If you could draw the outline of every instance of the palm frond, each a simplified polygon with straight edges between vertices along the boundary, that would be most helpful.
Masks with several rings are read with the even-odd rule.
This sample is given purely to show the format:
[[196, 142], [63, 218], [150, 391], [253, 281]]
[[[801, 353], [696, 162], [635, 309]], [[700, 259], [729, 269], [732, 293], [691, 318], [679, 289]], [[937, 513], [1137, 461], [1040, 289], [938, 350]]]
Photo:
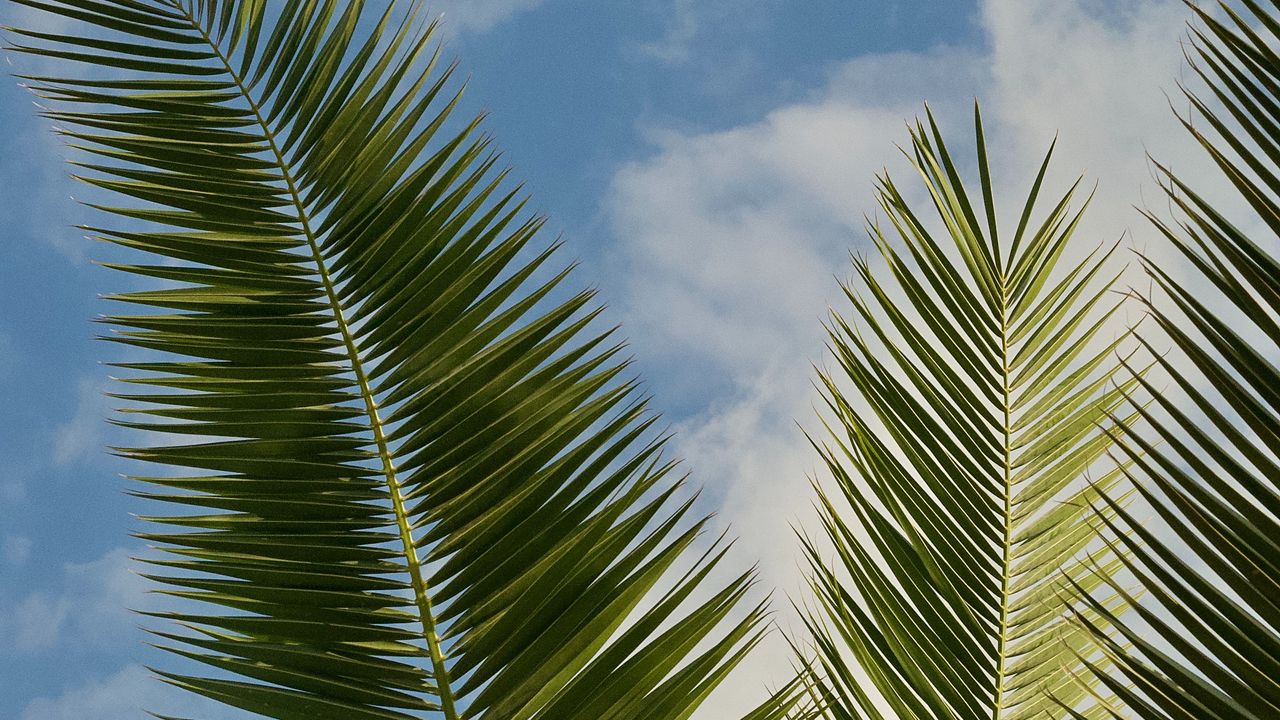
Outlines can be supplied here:
[[[1091, 476], [1112, 442], [1102, 429], [1136, 381], [1116, 385], [1116, 352], [1129, 333], [1110, 329], [1124, 299], [1109, 291], [1121, 273], [1110, 265], [1117, 244], [1101, 245], [1078, 261], [1074, 234], [1085, 207], [1071, 208], [1079, 180], [1038, 219], [1037, 203], [1053, 149], [1046, 154], [1012, 235], [1000, 237], [981, 118], [975, 109], [980, 197], [971, 197], [933, 117], [914, 126], [908, 155], [923, 181], [946, 237], [938, 239], [887, 174], [878, 179], [878, 200], [889, 229], [875, 222], [869, 229], [882, 263], [855, 256], [856, 283], [843, 286], [855, 319], [833, 313], [828, 335], [839, 373], [818, 373], [833, 423], [813, 443], [835, 480], [835, 493], [815, 484], [825, 541], [802, 537], [811, 570], [812, 608], [805, 613], [821, 669], [813, 679], [815, 702], [828, 718], [1020, 720], [1054, 714], [1061, 703], [1093, 715], [1089, 683], [1078, 683], [1070, 673], [1089, 634], [1069, 616], [1065, 580], [1099, 584], [1082, 552], [1102, 550], [1089, 508], [1122, 478], [1118, 469]], [[1112, 558], [1103, 560], [1105, 573], [1118, 567]]]
[[1141, 412], [1151, 432], [1132, 434], [1123, 444], [1133, 461], [1138, 488], [1171, 537], [1109, 504], [1120, 543], [1132, 552], [1131, 566], [1153, 602], [1137, 605], [1137, 618], [1110, 620], [1114, 633], [1098, 627], [1098, 636], [1122, 677], [1103, 676], [1109, 685], [1132, 684], [1128, 703], [1140, 718], [1260, 720], [1280, 716], [1280, 363], [1280, 263], [1276, 255], [1280, 221], [1280, 12], [1247, 0], [1240, 11], [1223, 2], [1221, 19], [1196, 6], [1187, 57], [1193, 71], [1210, 94], [1182, 89], [1203, 126], [1184, 118], [1186, 128], [1256, 214], [1257, 232], [1236, 225], [1181, 177], [1161, 166], [1167, 198], [1184, 220], [1172, 224], [1150, 213], [1150, 219], [1194, 271], [1190, 280], [1176, 278], [1165, 263], [1147, 257], [1143, 263], [1166, 302], [1146, 301], [1161, 333], [1172, 341], [1175, 352], [1159, 355], [1159, 362], [1171, 379], [1171, 392], [1151, 393], [1156, 402]]
[[140, 260], [112, 265], [155, 284], [113, 298], [148, 310], [108, 317], [113, 339], [158, 358], [126, 363], [120, 425], [186, 437], [170, 445], [118, 449], [122, 455], [180, 470], [143, 479], [138, 495], [174, 508], [140, 536], [164, 550], [149, 576], [177, 599], [155, 632], [161, 645], [210, 669], [157, 671], [172, 685], [272, 718], [686, 718], [760, 637], [764, 606], [745, 604], [750, 572], [722, 584], [707, 579], [725, 557], [725, 542], [688, 561], [705, 523], [677, 493], [680, 484], [611, 332], [597, 329], [592, 293], [564, 291], [563, 278], [516, 191], [507, 189], [488, 139], [450, 116], [457, 103], [422, 3], [303, 0], [14, 0], [88, 25], [86, 34], [60, 36], [13, 28], [14, 49], [97, 69], [92, 76], [25, 77], [69, 142], [93, 160], [78, 163], [81, 179], [124, 198], [92, 236], [138, 252]]

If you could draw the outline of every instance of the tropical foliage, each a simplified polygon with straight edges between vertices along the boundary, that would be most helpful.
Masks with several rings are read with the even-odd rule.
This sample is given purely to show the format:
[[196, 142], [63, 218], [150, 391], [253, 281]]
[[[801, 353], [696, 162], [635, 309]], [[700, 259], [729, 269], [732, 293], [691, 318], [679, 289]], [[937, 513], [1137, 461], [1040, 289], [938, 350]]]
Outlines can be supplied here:
[[1160, 167], [1167, 197], [1182, 219], [1174, 224], [1151, 214], [1151, 220], [1193, 270], [1190, 280], [1179, 280], [1168, 262], [1148, 258], [1144, 262], [1163, 300], [1146, 302], [1161, 333], [1149, 343], [1172, 341], [1174, 352], [1156, 354], [1171, 381], [1169, 391], [1151, 393], [1156, 402], [1140, 412], [1153, 432], [1133, 434], [1122, 446], [1134, 464], [1138, 488], [1161, 522], [1153, 526], [1117, 508], [1116, 543], [1133, 555], [1130, 565], [1151, 597], [1130, 616], [1110, 619], [1114, 633], [1096, 629], [1118, 673], [1097, 673], [1140, 717], [1155, 720], [1257, 720], [1280, 717], [1280, 365], [1280, 243], [1280, 31], [1280, 10], [1246, 1], [1240, 14], [1224, 3], [1218, 16], [1193, 6], [1199, 24], [1192, 26], [1187, 58], [1209, 94], [1183, 89], [1197, 119], [1183, 122], [1256, 216], [1242, 226], [1229, 219], [1184, 178]]
[[14, 0], [83, 23], [77, 35], [13, 29], [16, 50], [62, 61], [66, 75], [24, 78], [74, 147], [81, 179], [123, 198], [89, 234], [137, 253], [111, 267], [146, 279], [148, 288], [112, 296], [140, 313], [108, 316], [112, 341], [147, 350], [146, 360], [120, 363], [124, 426], [182, 440], [118, 451], [165, 469], [142, 478], [136, 494], [169, 508], [141, 536], [164, 550], [148, 575], [176, 599], [155, 630], [159, 644], [194, 662], [158, 670], [173, 685], [272, 718], [686, 718], [759, 638], [764, 609], [743, 605], [752, 577], [708, 581], [725, 554], [724, 542], [689, 557], [704, 526], [680, 486], [610, 331], [598, 329], [591, 293], [565, 291], [565, 277], [503, 173], [475, 122], [457, 122], [449, 69], [438, 70], [433, 31], [423, 3], [298, 0]]
[[[1071, 209], [1078, 181], [1042, 214], [1037, 208], [1052, 150], [1046, 155], [1011, 234], [1001, 234], [980, 115], [975, 112], [979, 195], [971, 196], [932, 116], [912, 130], [910, 156], [936, 211], [937, 223], [921, 218], [888, 175], [878, 177], [878, 201], [889, 230], [876, 223], [869, 228], [879, 259], [854, 258], [856, 282], [844, 286], [854, 319], [833, 312], [828, 334], [838, 371], [818, 373], [830, 416], [824, 438], [812, 440], [835, 481], [831, 492], [815, 482], [825, 541], [803, 536], [814, 595], [806, 614], [816, 656], [808, 674], [812, 707], [828, 718], [1014, 720], [1060, 715], [1058, 702], [1096, 718], [1108, 703], [1092, 701], [1093, 687], [1074, 678], [1090, 633], [1070, 617], [1066, 578], [1089, 592], [1120, 566], [1115, 557], [1095, 565], [1077, 557], [1100, 544], [1091, 510], [1102, 492], [1116, 492], [1123, 473], [1103, 458], [1113, 442], [1102, 429], [1135, 382], [1118, 382], [1116, 354], [1129, 334], [1111, 323], [1123, 301], [1112, 289], [1120, 274], [1110, 263], [1116, 243], [1081, 252], [1074, 234], [1085, 207]], [[1081, 479], [1101, 466], [1091, 483]]]
[[[518, 192], [510, 188], [478, 120], [454, 118], [458, 97], [424, 3], [351, 0], [12, 0], [80, 23], [76, 35], [13, 28], [14, 49], [56, 60], [66, 73], [23, 77], [74, 148], [79, 178], [106, 192], [92, 236], [124, 249], [114, 267], [145, 287], [111, 297], [138, 312], [104, 318], [124, 346], [118, 423], [154, 443], [117, 452], [163, 468], [137, 480], [135, 494], [157, 511], [142, 537], [159, 548], [147, 573], [172, 604], [154, 617], [157, 643], [183, 659], [157, 671], [167, 682], [251, 713], [272, 718], [686, 719], [760, 639], [766, 609], [746, 601], [751, 573], [720, 581], [727, 543], [697, 541], [708, 522], [695, 513], [610, 330], [600, 327], [591, 292], [574, 292]], [[836, 370], [818, 373], [827, 408], [824, 434], [811, 438], [834, 482], [815, 484], [823, 537], [801, 536], [814, 596], [800, 604], [814, 643], [800, 652], [803, 673], [749, 718], [1020, 720], [1039, 717], [1264, 720], [1280, 716], [1280, 165], [1280, 4], [1244, 0], [1213, 13], [1194, 6], [1188, 61], [1208, 94], [1182, 90], [1194, 114], [1183, 123], [1255, 215], [1241, 227], [1175, 172], [1158, 167], [1176, 222], [1148, 216], [1208, 292], [1187, 290], [1169, 263], [1142, 258], [1160, 296], [1141, 300], [1154, 322], [1140, 336], [1168, 390], [1130, 359], [1112, 243], [1080, 251], [1078, 183], [1046, 204], [1040, 198], [1053, 149], [1044, 158], [1010, 235], [999, 222], [980, 114], [975, 113], [977, 194], [971, 193], [931, 114], [912, 128], [909, 154], [937, 217], [919, 214], [887, 174], [877, 179], [883, 223], [869, 226], [878, 258], [854, 257], [855, 281], [843, 287], [853, 316], [833, 313], [828, 329]], [[1126, 502], [1135, 492], [1161, 522], [1143, 523]]]

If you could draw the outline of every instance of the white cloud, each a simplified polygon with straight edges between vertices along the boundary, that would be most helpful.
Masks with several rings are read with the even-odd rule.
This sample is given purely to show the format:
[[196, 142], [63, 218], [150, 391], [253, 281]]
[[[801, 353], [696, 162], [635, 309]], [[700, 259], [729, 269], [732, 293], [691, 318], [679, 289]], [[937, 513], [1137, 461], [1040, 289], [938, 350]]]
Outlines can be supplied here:
[[[59, 159], [68, 158], [68, 150], [49, 129], [46, 121], [35, 117], [35, 107], [23, 118], [6, 126], [11, 138], [0, 158], [0, 175], [11, 178], [22, 178], [5, 203], [0, 204], [0, 220], [10, 227], [23, 228], [26, 235], [44, 240], [67, 260], [77, 263], [85, 261], [83, 233], [72, 228], [82, 211], [71, 198], [76, 188]], [[10, 71], [39, 72], [38, 64], [25, 63], [19, 68]]]
[[95, 458], [102, 450], [105, 421], [109, 411], [109, 404], [103, 384], [83, 377], [78, 384], [76, 409], [72, 417], [55, 429], [51, 459], [55, 465], [63, 466]]
[[[813, 427], [812, 363], [821, 360], [823, 335], [820, 321], [838, 291], [834, 277], [848, 275], [847, 250], [864, 240], [863, 213], [869, 209], [873, 172], [897, 160], [907, 119], [918, 111], [922, 96], [949, 113], [967, 104], [985, 78], [979, 58], [962, 49], [940, 48], [928, 53], [859, 58], [836, 69], [824, 91], [808, 102], [777, 109], [759, 122], [725, 131], [695, 135], [657, 133], [657, 155], [623, 169], [615, 178], [611, 200], [614, 227], [625, 244], [627, 326], [641, 352], [664, 363], [730, 378], [732, 390], [680, 425], [676, 449], [723, 503], [719, 516], [733, 527], [742, 555], [759, 561], [764, 587], [777, 589], [778, 622], [793, 626], [786, 595], [801, 596], [799, 558], [791, 525], [809, 519], [812, 499], [808, 480], [818, 463], [795, 421]], [[776, 634], [747, 659], [729, 687], [716, 694], [700, 718], [735, 718], [760, 698], [759, 692], [784, 680], [791, 652]]]
[[[834, 277], [848, 275], [847, 248], [866, 248], [862, 216], [873, 209], [872, 175], [887, 164], [906, 191], [915, 184], [893, 146], [908, 141], [904, 122], [918, 114], [927, 99], [956, 148], [971, 149], [971, 99], [981, 99], [1004, 223], [1017, 218], [1007, 206], [1021, 201], [1049, 140], [1061, 133], [1048, 191], [1056, 192], [1081, 171], [1101, 185], [1080, 235], [1080, 247], [1114, 241], [1130, 229], [1138, 248], [1158, 245], [1133, 205], [1161, 204], [1145, 152], [1188, 172], [1207, 166], [1170, 113], [1165, 93], [1176, 91], [1186, 10], [1177, 0], [988, 0], [980, 13], [988, 42], [983, 52], [944, 47], [925, 53], [860, 57], [836, 69], [825, 87], [805, 102], [779, 107], [759, 121], [716, 132], [649, 131], [655, 142], [653, 155], [618, 171], [609, 200], [611, 222], [623, 249], [618, 276], [625, 277], [623, 313], [636, 347], [680, 387], [686, 368], [732, 380], [705, 409], [684, 420], [677, 440], [696, 477], [725, 499], [721, 517], [734, 525], [745, 555], [759, 558], [766, 586], [793, 593], [799, 586], [799, 554], [788, 524], [808, 517], [811, 497], [806, 477], [818, 462], [793, 421], [815, 428], [810, 362], [821, 362], [823, 332], [819, 322], [837, 291]], [[786, 679], [790, 654], [776, 639], [713, 698], [699, 718], [733, 718], [761, 696], [753, 688]], [[784, 627], [791, 615], [784, 598], [776, 604]], [[1217, 176], [1205, 174], [1211, 197]]]
[[163, 686], [151, 677], [149, 672], [139, 665], [130, 665], [110, 676], [67, 691], [56, 698], [38, 698], [30, 702], [23, 711], [22, 720], [79, 720], [92, 718], [96, 720], [122, 720], [141, 716], [144, 709], [152, 706], [148, 698], [154, 698]]
[[32, 540], [28, 537], [20, 535], [7, 535], [0, 544], [0, 554], [8, 565], [19, 567], [23, 565], [29, 560], [33, 544]]
[[[46, 656], [66, 657], [88, 653], [97, 668], [109, 670], [104, 659], [134, 657], [142, 641], [139, 616], [133, 612], [158, 610], [159, 596], [147, 593], [149, 583], [135, 572], [128, 548], [116, 548], [89, 562], [64, 564], [61, 575], [47, 588], [29, 592], [12, 606], [0, 608], [0, 645], [20, 654], [40, 653]], [[210, 720], [246, 719], [249, 715], [164, 684], [139, 665], [131, 664], [103, 677], [67, 677], [77, 685], [70, 685], [58, 695], [32, 699], [22, 711], [21, 720], [134, 720], [149, 711], [172, 716], [206, 718]], [[5, 542], [6, 554], [11, 543]]]
[[71, 604], [68, 597], [52, 597], [43, 592], [34, 592], [27, 595], [8, 615], [9, 621], [12, 625], [13, 647], [21, 652], [47, 650], [56, 644], [63, 630]]
[[478, 33], [486, 31], [512, 17], [541, 5], [544, 0], [435, 0], [431, 6], [432, 11], [443, 15], [443, 26], [446, 31], [453, 33], [473, 32]]
[[693, 0], [673, 0], [665, 34], [660, 39], [640, 45], [639, 49], [642, 54], [666, 64], [679, 64], [688, 60], [692, 44], [698, 33], [700, 23], [695, 8]]
[[144, 715], [146, 711], [185, 716], [208, 718], [212, 720], [247, 717], [246, 715], [162, 683], [143, 667], [136, 665], [128, 665], [106, 677], [94, 679], [82, 685], [68, 689], [57, 697], [33, 699], [23, 710], [20, 720], [133, 720]]
[[57, 13], [50, 12], [28, 6], [15, 3], [9, 3], [0, 17], [4, 17], [4, 24], [8, 26], [41, 32], [49, 34], [65, 34], [77, 28], [84, 27], [84, 23]]
[[114, 649], [132, 646], [137, 620], [129, 610], [146, 609], [150, 603], [145, 580], [131, 571], [129, 552], [123, 548], [117, 548], [88, 563], [66, 563], [55, 587], [31, 591], [0, 617], [0, 637], [21, 652], [51, 651], [70, 641], [83, 648]]
[[[82, 232], [73, 229], [84, 211], [70, 199], [77, 191], [84, 192], [85, 186], [74, 183], [61, 162], [50, 162], [51, 158], [66, 158], [73, 155], [50, 128], [50, 122], [36, 115], [38, 104], [34, 96], [27, 94], [34, 107], [16, 118], [8, 118], [6, 150], [0, 157], [0, 175], [11, 178], [23, 178], [13, 188], [5, 203], [0, 203], [0, 221], [7, 227], [24, 229], [29, 236], [43, 239], [68, 260], [79, 263], [86, 259]], [[68, 35], [85, 31], [86, 23], [53, 13], [14, 3], [4, 3], [0, 18], [4, 25], [32, 30], [54, 35]], [[56, 59], [13, 52], [3, 52], [0, 56], [8, 73], [56, 76], [67, 67]], [[11, 86], [7, 92], [26, 92]], [[8, 39], [18, 41], [19, 37], [6, 33]], [[87, 73], [95, 73], [87, 66], [82, 66]]]
[[[925, 55], [899, 55], [858, 59], [838, 69], [826, 91], [811, 102], [779, 108], [759, 122], [727, 130], [694, 135], [653, 131], [657, 153], [649, 159], [624, 166], [615, 177], [609, 200], [614, 229], [625, 244], [618, 273], [631, 279], [625, 289], [631, 332], [641, 347], [684, 358], [694, 354], [746, 383], [780, 359], [810, 358], [817, 345], [817, 323], [834, 288], [833, 273], [843, 274], [846, 249], [864, 237], [861, 217], [872, 187], [872, 173], [896, 157], [894, 143], [903, 139], [905, 119], [919, 108], [919, 99], [945, 74], [956, 85], [973, 87], [980, 75], [973, 56], [962, 50], [940, 49]], [[896, 84], [888, 81], [890, 69], [904, 79]]]

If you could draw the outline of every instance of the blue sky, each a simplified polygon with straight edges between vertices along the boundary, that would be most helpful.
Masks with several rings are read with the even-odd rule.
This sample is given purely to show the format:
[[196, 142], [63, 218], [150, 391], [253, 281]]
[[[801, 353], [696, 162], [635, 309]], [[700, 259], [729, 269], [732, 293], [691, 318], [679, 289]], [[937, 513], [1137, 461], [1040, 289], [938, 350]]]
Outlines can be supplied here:
[[[905, 141], [905, 122], [929, 100], [963, 148], [973, 97], [983, 99], [1001, 184], [1020, 188], [1055, 132], [1061, 132], [1060, 179], [1086, 171], [1104, 191], [1085, 231], [1110, 240], [1129, 228], [1138, 247], [1151, 240], [1130, 206], [1152, 196], [1144, 149], [1186, 169], [1200, 162], [1178, 133], [1163, 96], [1179, 73], [1178, 46], [1184, 11], [1177, 0], [812, 0], [801, 3], [779, 0], [454, 0], [437, 4], [445, 11], [448, 49], [471, 79], [465, 107], [491, 113], [486, 125], [572, 255], [584, 260], [578, 282], [597, 285], [632, 342], [638, 365], [660, 409], [680, 432], [678, 446], [712, 505], [744, 538], [741, 555], [761, 562], [765, 584], [791, 590], [797, 577], [789, 520], [803, 521], [808, 503], [805, 476], [814, 467], [793, 420], [810, 423], [809, 362], [821, 362], [821, 319], [845, 269], [846, 252], [860, 247], [862, 215], [870, 209], [872, 174], [887, 164], [898, 171], [893, 143]], [[0, 158], [0, 228], [0, 381], [5, 389], [0, 415], [0, 718], [136, 718], [139, 703], [182, 712], [186, 701], [148, 680], [139, 665], [152, 659], [124, 606], [147, 607], [142, 582], [129, 573], [133, 503], [124, 494], [123, 465], [102, 450], [114, 437], [104, 424], [107, 345], [95, 342], [92, 317], [107, 310], [97, 295], [118, 288], [119, 279], [91, 264], [104, 255], [70, 227], [91, 217], [69, 198], [79, 192], [59, 162], [63, 153], [26, 93], [11, 81], [0, 84], [0, 120], [6, 136]], [[713, 699], [703, 718], [727, 718], [767, 680], [785, 673], [785, 658], [775, 646], [751, 661], [731, 690]], [[9, 24], [30, 17], [6, 3], [0, 15]]]

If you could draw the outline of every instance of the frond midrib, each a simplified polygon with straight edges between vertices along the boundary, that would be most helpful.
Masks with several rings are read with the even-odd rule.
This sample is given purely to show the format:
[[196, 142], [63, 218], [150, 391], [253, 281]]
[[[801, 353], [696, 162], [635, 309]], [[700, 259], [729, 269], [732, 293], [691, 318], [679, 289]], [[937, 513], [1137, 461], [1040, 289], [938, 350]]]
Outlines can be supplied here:
[[360, 393], [386, 483], [414, 595], [414, 600], [433, 668], [433, 676], [445, 720], [459, 720], [441, 640], [437, 629], [427, 582], [417, 550], [401, 487], [375, 396], [364, 368], [359, 348], [347, 322], [341, 301], [317, 239], [311, 227], [310, 215], [299, 193], [288, 162], [279, 147], [275, 133], [262, 115], [260, 106], [217, 42], [212, 39], [204, 26], [178, 0], [170, 0], [172, 6], [183, 14], [210, 47], [252, 112], [268, 143], [273, 159], [287, 187], [290, 203], [295, 210], [312, 259], [323, 286], [326, 298]]
[[1003, 416], [1002, 429], [1003, 440], [1001, 447], [1003, 462], [1003, 538], [1001, 568], [1000, 612], [997, 643], [997, 662], [992, 714], [992, 720], [1001, 720], [1003, 715], [1006, 677], [1011, 566], [1012, 524], [1012, 453], [1009, 321], [1009, 290], [1007, 273], [1001, 273], [1000, 284], [1001, 315], [1000, 324], [1001, 395]]

